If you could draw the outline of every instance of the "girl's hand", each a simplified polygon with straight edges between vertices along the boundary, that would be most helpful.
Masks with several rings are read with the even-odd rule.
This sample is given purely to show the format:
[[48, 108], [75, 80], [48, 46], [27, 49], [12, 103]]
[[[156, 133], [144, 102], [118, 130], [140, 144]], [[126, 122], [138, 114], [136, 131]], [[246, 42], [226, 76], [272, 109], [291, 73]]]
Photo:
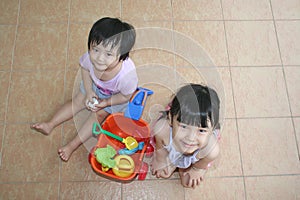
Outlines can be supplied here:
[[107, 99], [98, 100], [101, 101], [97, 104], [95, 104], [95, 106], [97, 110], [97, 111], [102, 109], [108, 106], [108, 104]]
[[94, 98], [98, 99], [96, 95], [92, 90], [91, 92], [89, 92], [86, 94], [85, 105], [87, 109], [93, 112], [97, 112], [95, 111], [100, 110], [95, 106], [91, 106], [91, 103], [92, 105], [94, 101], [93, 97]]
[[160, 162], [156, 155], [155, 156], [156, 152], [154, 152], [153, 159], [150, 165], [152, 173], [152, 175], [156, 175], [157, 178], [167, 178], [171, 176], [175, 170], [177, 168], [170, 162], [169, 161], [167, 157], [164, 162]]
[[187, 168], [189, 169], [179, 169], [179, 173], [181, 178], [181, 182], [184, 187], [186, 187], [193, 188], [193, 189], [197, 186], [202, 182], [204, 178], [204, 174], [205, 174], [207, 170], [205, 169], [199, 169], [191, 167]]

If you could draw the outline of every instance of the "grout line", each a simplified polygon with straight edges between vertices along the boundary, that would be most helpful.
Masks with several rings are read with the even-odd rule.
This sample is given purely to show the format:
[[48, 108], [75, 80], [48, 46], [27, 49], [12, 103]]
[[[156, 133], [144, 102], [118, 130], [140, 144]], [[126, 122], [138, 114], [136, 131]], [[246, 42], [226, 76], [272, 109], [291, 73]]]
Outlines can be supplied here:
[[[226, 24], [224, 18], [224, 12], [223, 7], [222, 0], [220, 0], [221, 9], [223, 21], [224, 30], [226, 47], [228, 63], [229, 67], [230, 78], [232, 91], [233, 104], [234, 108], [235, 117], [237, 117], [236, 105], [235, 97], [234, 93], [235, 95], [233, 84], [232, 70], [231, 66], [229, 53], [228, 46], [228, 38], [226, 28]], [[247, 200], [247, 190], [246, 186], [245, 177], [244, 171], [242, 154], [241, 149], [241, 144], [239, 135], [239, 129], [238, 125], [237, 118], [235, 119], [236, 129], [238, 134], [237, 135], [239, 151], [240, 160], [242, 176], [243, 178], [243, 183], [245, 198]]]
[[[206, 176], [204, 181], [207, 179], [223, 179], [240, 178], [244, 178], [242, 177], [249, 178], [256, 178], [275, 177], [300, 177], [300, 172], [299, 174], [295, 173], [290, 173], [292, 174], [270, 174], [250, 175], [231, 175], [225, 176], [227, 175], [221, 176]], [[62, 181], [65, 183], [108, 183], [112, 182], [121, 184], [120, 187], [123, 187], [125, 183], [117, 181], [111, 181], [110, 179], [106, 179], [104, 180], [72, 180]], [[42, 184], [53, 183], [57, 183], [57, 181], [7, 181], [1, 182], [0, 180], [0, 184], [37, 184], [41, 183]], [[163, 182], [166, 181], [180, 181], [180, 179], [179, 178], [175, 178], [161, 179], [152, 178], [150, 179], [146, 179], [142, 181], [145, 182], [152, 182], [159, 181]], [[136, 182], [138, 182], [137, 178], [136, 178], [131, 181], [131, 183]]]
[[[257, 22], [262, 21], [260, 22], [269, 21], [273, 21], [273, 19], [229, 19], [224, 20], [220, 19], [176, 19], [176, 22]], [[64, 24], [68, 23], [73, 24], [90, 24], [94, 22], [92, 21], [75, 21], [77, 22], [71, 21], [58, 21], [56, 22], [45, 22], [27, 23], [23, 23], [18, 25], [21, 26], [28, 26], [46, 24]], [[138, 19], [135, 21], [148, 22], [171, 22], [175, 21], [174, 19], [168, 20], [169, 19], [155, 20], [150, 20]], [[300, 19], [276, 19], [276, 21], [300, 21]], [[13, 24], [4, 24], [4, 23], [0, 25], [15, 25]], [[120, 13], [120, 14], [122, 18], [122, 9]]]
[[[68, 11], [68, 20], [67, 25], [66, 42], [66, 47], [65, 60], [64, 77], [64, 88], [63, 99], [63, 103], [65, 103], [66, 97], [66, 91], [67, 83], [66, 85], [67, 79], [68, 63], [69, 59], [68, 55], [69, 49], [69, 40], [70, 26], [71, 8], [72, 0], [69, 0]], [[62, 180], [62, 161], [63, 160], [59, 159], [59, 175], [58, 180], [59, 184], [58, 189], [58, 199], [62, 198], [60, 197]], [[64, 131], [64, 126], [62, 123], [61, 130], [61, 145], [63, 145]]]
[[298, 155], [298, 159], [300, 162], [300, 155], [298, 143], [297, 132], [296, 131], [295, 120], [294, 119], [298, 118], [296, 117], [292, 117], [292, 123], [294, 130], [293, 128], [294, 131], [296, 144]]
[[[176, 83], [176, 88], [179, 88], [179, 82], [177, 72], [176, 74], [177, 70], [176, 55], [177, 55], [175, 51], [176, 51], [176, 45], [174, 32], [175, 30], [174, 31], [175, 24], [174, 15], [173, 4], [173, 0], [170, 0], [171, 6], [171, 19], [172, 19], [171, 23], [172, 37], [172, 41], [173, 41], [172, 43], [173, 47], [172, 45], [173, 51], [173, 64], [175, 69], [174, 72], [173, 71], [175, 78], [174, 76]], [[182, 188], [183, 194], [183, 199], [185, 200], [186, 198], [186, 191], [183, 186]], [[176, 180], [175, 178], [174, 180]]]
[[19, 23], [20, 11], [21, 4], [21, 0], [19, 0], [18, 6], [18, 10], [17, 19], [15, 27], [15, 34], [12, 51], [11, 60], [11, 64], [9, 72], [9, 82], [7, 90], [6, 101], [5, 99], [6, 105], [6, 106], [4, 118], [4, 125], [2, 137], [2, 142], [0, 152], [0, 170], [2, 167], [2, 160], [4, 145], [5, 138], [7, 125], [7, 119], [9, 103], [9, 99], [11, 90], [12, 80], [12, 74], [14, 62], [14, 57], [16, 45], [17, 35]]
[[176, 44], [174, 36], [174, 20], [173, 5], [173, 0], [170, 1], [171, 5], [171, 23], [172, 39], [173, 57], [173, 64], [175, 71], [174, 69], [173, 73], [176, 83], [175, 88], [178, 88], [179, 86], [179, 84], [177, 78], [178, 78], [177, 75], [177, 69], [176, 58], [176, 54], [175, 50]]
[[[287, 83], [287, 79], [283, 62], [282, 57], [282, 55], [280, 47], [279, 39], [277, 29], [276, 22], [274, 16], [273, 9], [272, 5], [271, 0], [269, 0], [270, 6], [272, 13], [274, 29], [275, 32], [277, 45], [279, 53], [281, 64], [282, 71], [284, 80], [285, 88], [288, 101], [289, 111], [290, 111], [290, 115], [291, 119], [293, 117], [291, 105], [290, 101], [290, 97]], [[300, 160], [299, 148], [297, 140], [296, 130], [293, 118], [292, 120], [292, 124], [294, 133], [295, 144], [297, 149], [298, 159]]]

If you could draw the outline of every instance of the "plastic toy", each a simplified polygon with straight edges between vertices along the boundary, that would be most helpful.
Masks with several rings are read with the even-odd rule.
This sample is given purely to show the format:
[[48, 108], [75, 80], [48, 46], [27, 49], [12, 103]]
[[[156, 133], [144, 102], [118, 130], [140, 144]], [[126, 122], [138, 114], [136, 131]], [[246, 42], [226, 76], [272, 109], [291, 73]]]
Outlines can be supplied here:
[[120, 150], [125, 148], [125, 144], [104, 134], [99, 134], [97, 143], [95, 147], [91, 151], [89, 155], [89, 161], [93, 170], [100, 175], [104, 177], [109, 178], [114, 180], [123, 181], [127, 182], [133, 180], [137, 175], [140, 180], [144, 180], [147, 174], [148, 164], [142, 161], [144, 157], [148, 145], [150, 140], [150, 129], [148, 123], [142, 120], [133, 120], [124, 116], [123, 113], [115, 113], [110, 115], [109, 115], [102, 125], [103, 129], [114, 133], [120, 137], [125, 138], [131, 136], [136, 139], [138, 143], [144, 142], [144, 147], [140, 150], [130, 156], [134, 162], [134, 166], [133, 173], [125, 177], [121, 177], [117, 175], [113, 172], [113, 168], [105, 172], [102, 169], [102, 165], [97, 161], [95, 156], [94, 151], [98, 148], [106, 147], [108, 145], [112, 146], [117, 152]]
[[97, 98], [95, 97], [91, 98], [94, 100], [91, 102], [92, 101], [88, 102], [88, 106], [93, 109], [97, 108], [94, 106], [100, 103], [99, 102]]
[[144, 107], [146, 102], [147, 96], [154, 94], [152, 93], [154, 92], [150, 90], [145, 88], [139, 87], [138, 89], [129, 101], [128, 106], [124, 114], [124, 116], [135, 120], [139, 120], [141, 118]]
[[139, 172], [139, 175], [138, 180], [144, 180], [146, 177], [148, 172], [148, 168], [149, 168], [147, 163], [142, 163], [141, 168]]
[[[97, 173], [108, 178], [127, 182], [133, 180], [138, 175], [138, 180], [144, 180], [148, 171], [148, 163], [143, 162], [144, 154], [151, 151], [151, 149], [147, 148], [150, 144], [150, 129], [148, 123], [141, 119], [140, 119], [145, 105], [147, 96], [153, 94], [153, 91], [143, 88], [138, 88], [137, 90], [130, 100], [125, 113], [115, 113], [108, 116], [101, 127], [99, 123], [93, 123], [93, 135], [99, 135], [97, 144], [91, 151], [88, 158], [92, 168]], [[110, 145], [117, 151], [129, 153], [132, 155], [120, 155], [115, 157], [116, 166], [106, 171], [102, 171], [102, 164], [97, 161], [94, 152], [97, 148], [101, 148], [106, 146]], [[133, 139], [126, 139], [131, 138]]]
[[126, 155], [119, 155], [115, 157], [116, 165], [116, 166], [112, 168], [113, 173], [119, 177], [124, 177], [122, 178], [128, 177], [134, 173], [134, 171], [135, 165], [133, 160], [130, 156]]
[[142, 150], [144, 146], [144, 142], [140, 142], [139, 144], [138, 142], [138, 147], [134, 149], [130, 150], [126, 148], [121, 149], [117, 152], [121, 155], [131, 155], [135, 153], [140, 150]]
[[116, 150], [112, 147], [110, 145], [106, 145], [108, 146], [104, 148], [97, 148], [94, 153], [94, 154], [96, 157], [97, 162], [99, 162], [102, 166], [102, 170], [104, 171], [108, 171], [110, 167], [111, 168], [112, 168], [116, 166], [116, 162], [113, 158], [116, 154]]
[[[100, 124], [98, 123], [94, 123], [93, 126], [93, 130], [92, 130], [94, 135], [97, 135], [101, 133], [105, 133], [104, 134], [109, 136], [119, 141], [120, 141], [125, 144], [126, 148], [130, 150], [134, 149], [138, 147], [138, 142], [133, 137], [129, 136], [125, 138], [120, 137], [112, 133], [101, 128]], [[99, 131], [97, 131], [97, 128], [99, 128]]]

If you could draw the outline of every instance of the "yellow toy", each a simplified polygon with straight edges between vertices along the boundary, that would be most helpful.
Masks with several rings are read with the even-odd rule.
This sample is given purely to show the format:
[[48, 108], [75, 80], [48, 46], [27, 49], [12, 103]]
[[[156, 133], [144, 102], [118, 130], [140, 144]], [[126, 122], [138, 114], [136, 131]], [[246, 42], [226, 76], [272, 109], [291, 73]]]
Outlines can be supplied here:
[[116, 162], [115, 168], [114, 166], [112, 169], [113, 173], [117, 176], [120, 177], [124, 177], [122, 178], [128, 177], [134, 173], [134, 171], [135, 165], [133, 160], [130, 156], [126, 155], [119, 155], [114, 158], [114, 159]]

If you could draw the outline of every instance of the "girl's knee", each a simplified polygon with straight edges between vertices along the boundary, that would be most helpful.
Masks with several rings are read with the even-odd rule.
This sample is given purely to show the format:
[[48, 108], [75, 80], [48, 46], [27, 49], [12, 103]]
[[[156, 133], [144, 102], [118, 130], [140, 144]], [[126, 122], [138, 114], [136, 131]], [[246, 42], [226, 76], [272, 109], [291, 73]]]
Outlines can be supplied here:
[[103, 122], [110, 113], [107, 112], [103, 110], [101, 110], [96, 113], [98, 122], [101, 123]]
[[85, 96], [80, 92], [76, 95], [75, 96], [72, 100], [72, 103], [77, 106], [85, 106]]

